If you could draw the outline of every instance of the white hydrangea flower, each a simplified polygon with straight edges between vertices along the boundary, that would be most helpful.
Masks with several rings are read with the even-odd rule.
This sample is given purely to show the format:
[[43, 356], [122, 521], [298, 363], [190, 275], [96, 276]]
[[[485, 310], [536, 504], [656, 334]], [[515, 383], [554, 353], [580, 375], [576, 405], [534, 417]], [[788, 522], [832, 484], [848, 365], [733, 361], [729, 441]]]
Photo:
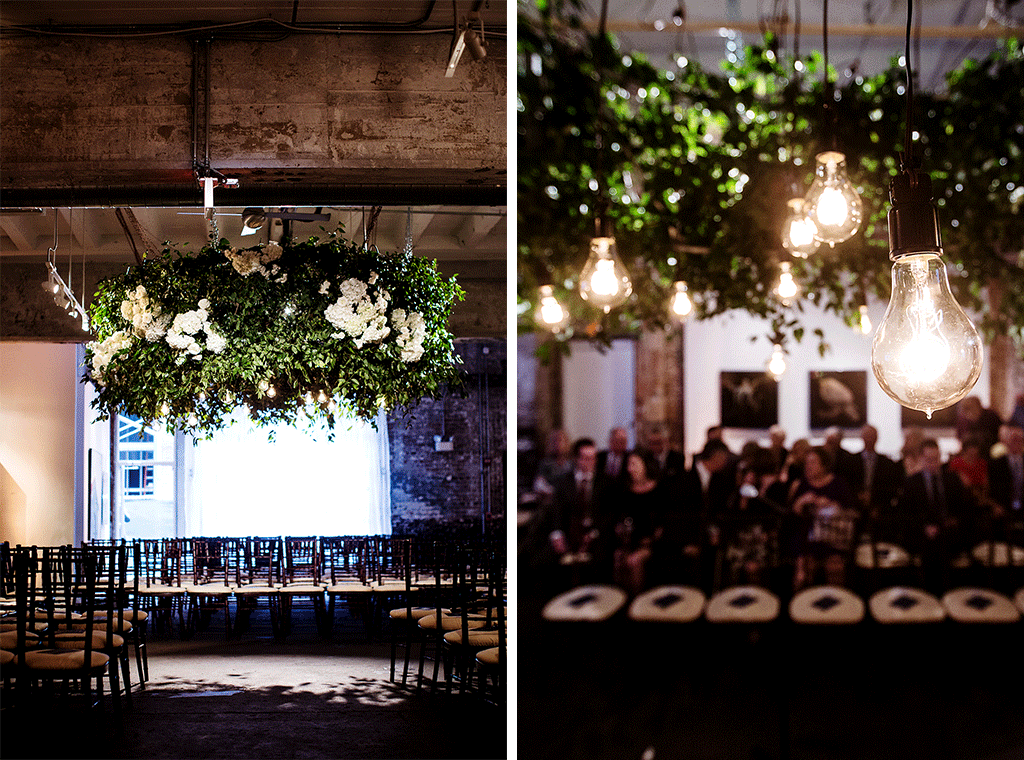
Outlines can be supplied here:
[[318, 292], [321, 294], [328, 294], [330, 287], [330, 281], [324, 281], [321, 285]]
[[[265, 265], [280, 258], [283, 253], [283, 249], [278, 243], [270, 242], [261, 250], [241, 250], [234, 248], [225, 251], [225, 255], [231, 262], [234, 269], [244, 276], [248, 276], [255, 272], [259, 272], [265, 277], [270, 277], [271, 272]], [[278, 268], [275, 264], [274, 269], [275, 274]]]
[[155, 342], [163, 338], [166, 333], [171, 320], [171, 315], [167, 314], [153, 319], [146, 327], [143, 337], [149, 342]]
[[325, 310], [325, 316], [330, 323], [339, 330], [331, 336], [339, 339], [350, 337], [359, 349], [369, 343], [379, 343], [390, 334], [391, 330], [387, 323], [386, 312], [388, 300], [379, 294], [375, 300], [369, 295], [367, 284], [355, 278], [349, 278], [340, 284], [341, 296]]
[[144, 286], [140, 285], [133, 290], [126, 290], [127, 299], [121, 303], [121, 316], [127, 321], [131, 323], [134, 333], [138, 337], [144, 337], [150, 341], [158, 339], [163, 335], [170, 320], [162, 318], [162, 307], [158, 302], [150, 298]]
[[225, 338], [218, 334], [207, 328], [206, 333], [206, 348], [216, 354], [221, 354], [226, 347], [227, 343]]
[[209, 300], [204, 298], [198, 302], [198, 308], [201, 310], [208, 311], [211, 305]]
[[380, 277], [376, 272], [372, 271], [369, 276], [368, 281], [369, 285], [374, 285]]
[[121, 302], [120, 311], [122, 317], [126, 320], [131, 320], [133, 312], [131, 301], [125, 300]]
[[392, 321], [397, 332], [396, 341], [400, 349], [400, 354], [402, 361], [409, 363], [419, 360], [424, 352], [423, 342], [426, 337], [426, 328], [423, 316], [420, 312], [411, 312], [407, 313], [402, 309], [395, 309], [392, 315]]
[[122, 330], [114, 333], [101, 342], [90, 342], [87, 347], [93, 352], [91, 377], [99, 384], [103, 386], [103, 373], [108, 364], [118, 352], [131, 346], [134, 337], [128, 331]]

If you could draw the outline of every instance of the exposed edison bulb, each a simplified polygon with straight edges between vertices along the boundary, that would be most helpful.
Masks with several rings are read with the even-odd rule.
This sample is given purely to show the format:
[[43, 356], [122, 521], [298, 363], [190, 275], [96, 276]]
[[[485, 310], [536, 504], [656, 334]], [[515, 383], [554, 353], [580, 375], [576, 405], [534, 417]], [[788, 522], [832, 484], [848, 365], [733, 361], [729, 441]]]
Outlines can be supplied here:
[[780, 344], [774, 344], [771, 356], [766, 365], [768, 372], [774, 379], [778, 380], [784, 374], [787, 367], [783, 350]]
[[682, 281], [677, 281], [673, 284], [675, 289], [671, 301], [671, 313], [678, 321], [682, 322], [686, 320], [692, 312], [693, 308], [692, 302], [689, 296], [686, 283]]
[[932, 412], [952, 405], [968, 394], [980, 377], [983, 360], [982, 342], [974, 325], [952, 295], [943, 261], [936, 253], [920, 253], [902, 256], [893, 264], [891, 300], [872, 343], [872, 369], [881, 388], [891, 397], [904, 406], [922, 411], [930, 418]]
[[265, 392], [267, 397], [272, 398], [276, 397], [277, 393], [276, 389], [273, 385], [269, 385]]
[[322, 404], [326, 402], [327, 401], [327, 397], [324, 391], [322, 389], [319, 393], [317, 401]]
[[777, 296], [784, 304], [788, 304], [799, 292], [799, 287], [794, 278], [791, 269], [791, 264], [783, 261], [780, 265], [780, 277], [775, 290]]
[[613, 308], [623, 304], [632, 292], [632, 285], [627, 271], [617, 255], [614, 237], [596, 237], [591, 240], [589, 257], [581, 275], [580, 292], [583, 299], [602, 309], [607, 313]]
[[258, 384], [258, 388], [261, 392], [266, 393], [270, 387], [269, 382], [265, 380], [261, 380]]
[[819, 248], [821, 242], [814, 237], [817, 229], [814, 223], [807, 217], [806, 208], [806, 202], [804, 198], [795, 198], [788, 201], [789, 213], [783, 224], [782, 242], [786, 250], [793, 256], [805, 258]]
[[170, 407], [166, 401], [161, 404], [160, 413], [161, 417], [165, 417], [169, 415], [170, 411]]
[[870, 334], [873, 328], [868, 312], [868, 308], [866, 304], [862, 304], [859, 308], [859, 323], [858, 327], [860, 332], [865, 335]]
[[535, 314], [535, 320], [540, 326], [553, 332], [558, 332], [568, 324], [569, 315], [554, 295], [553, 285], [547, 284], [540, 286], [540, 302]]
[[304, 396], [304, 400], [305, 404], [310, 405], [313, 403], [313, 397], [311, 392], [307, 392]]
[[807, 217], [815, 226], [814, 238], [831, 246], [850, 238], [859, 230], [862, 217], [862, 203], [859, 195], [847, 175], [845, 155], [837, 151], [827, 151], [817, 155], [816, 175], [805, 199]]
[[198, 395], [198, 400], [201, 404], [202, 403], [206, 401], [207, 397], [206, 393], [202, 390]]
[[189, 414], [186, 422], [189, 427], [195, 427], [199, 421], [197, 416], [193, 412]]

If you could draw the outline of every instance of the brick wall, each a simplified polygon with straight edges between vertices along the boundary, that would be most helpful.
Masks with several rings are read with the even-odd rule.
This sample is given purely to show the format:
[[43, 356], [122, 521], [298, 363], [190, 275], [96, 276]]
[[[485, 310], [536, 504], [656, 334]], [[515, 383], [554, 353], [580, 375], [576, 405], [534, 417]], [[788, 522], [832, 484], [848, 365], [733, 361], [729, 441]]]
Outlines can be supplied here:
[[[507, 355], [503, 339], [457, 339], [456, 349], [462, 359], [465, 381], [462, 389], [453, 388], [444, 398], [425, 399], [407, 416], [393, 413], [388, 422], [391, 456], [392, 527], [394, 533], [421, 533], [441, 528], [448, 532], [480, 532], [482, 507], [490, 525], [495, 526], [503, 522], [505, 507]], [[451, 440], [452, 451], [435, 451], [435, 435]]]

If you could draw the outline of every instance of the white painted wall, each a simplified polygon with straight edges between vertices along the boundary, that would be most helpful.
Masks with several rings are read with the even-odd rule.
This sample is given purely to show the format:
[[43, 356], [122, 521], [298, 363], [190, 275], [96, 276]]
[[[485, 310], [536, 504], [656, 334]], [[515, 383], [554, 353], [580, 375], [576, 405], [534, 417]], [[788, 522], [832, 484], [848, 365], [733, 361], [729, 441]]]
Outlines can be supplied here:
[[[800, 437], [809, 437], [810, 371], [838, 371], [863, 370], [867, 372], [867, 420], [879, 429], [878, 451], [897, 455], [903, 443], [900, 406], [879, 389], [870, 368], [871, 336], [854, 331], [835, 315], [804, 301], [800, 320], [807, 330], [801, 344], [789, 340], [786, 372], [779, 382], [779, 421], [788, 433], [787, 444]], [[744, 312], [733, 311], [710, 320], [685, 324], [685, 346], [686, 442], [691, 454], [702, 446], [708, 427], [720, 421], [720, 371], [763, 371], [772, 349], [769, 324]], [[726, 430], [726, 441], [735, 452], [749, 439], [767, 440], [766, 431]], [[987, 367], [972, 393], [978, 395], [986, 406], [990, 403]], [[868, 306], [872, 324], [877, 327], [884, 315], [886, 304], [872, 301]], [[823, 357], [818, 354], [818, 338], [812, 333], [816, 327], [822, 329], [832, 350]], [[928, 431], [938, 436], [944, 453], [958, 450], [955, 439], [938, 431]], [[861, 449], [859, 437], [847, 437], [844, 446], [852, 451]]]
[[600, 449], [606, 447], [610, 429], [619, 425], [630, 431], [630, 446], [636, 439], [634, 428], [635, 362], [635, 342], [629, 338], [612, 341], [612, 347], [603, 351], [589, 341], [579, 340], [572, 341], [570, 356], [563, 358], [563, 425], [571, 441], [584, 436], [593, 438]]
[[0, 539], [23, 544], [52, 545], [75, 542], [76, 454], [76, 401], [78, 390], [77, 346], [73, 344], [0, 342], [0, 498]]

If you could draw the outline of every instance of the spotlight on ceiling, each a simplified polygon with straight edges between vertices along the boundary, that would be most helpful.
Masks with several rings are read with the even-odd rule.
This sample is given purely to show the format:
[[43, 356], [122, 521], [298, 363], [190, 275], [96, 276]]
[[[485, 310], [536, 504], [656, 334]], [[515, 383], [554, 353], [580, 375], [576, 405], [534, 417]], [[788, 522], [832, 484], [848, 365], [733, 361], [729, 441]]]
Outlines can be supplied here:
[[268, 218], [273, 218], [309, 222], [330, 220], [330, 214], [320, 213], [321, 209], [314, 213], [298, 212], [284, 207], [279, 211], [267, 211], [262, 208], [249, 207], [243, 210], [242, 215], [243, 228], [240, 234], [244, 236], [251, 235], [263, 227]]

